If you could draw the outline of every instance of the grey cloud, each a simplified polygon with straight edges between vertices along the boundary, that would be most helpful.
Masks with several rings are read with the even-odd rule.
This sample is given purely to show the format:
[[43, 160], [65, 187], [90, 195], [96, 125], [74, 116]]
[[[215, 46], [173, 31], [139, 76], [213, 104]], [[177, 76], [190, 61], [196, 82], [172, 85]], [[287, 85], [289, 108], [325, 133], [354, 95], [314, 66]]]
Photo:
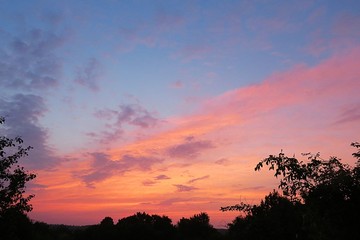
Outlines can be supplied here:
[[47, 141], [48, 134], [46, 129], [42, 128], [38, 123], [40, 117], [47, 111], [43, 100], [41, 97], [34, 95], [27, 95], [19, 94], [12, 97], [10, 100], [0, 99], [0, 115], [5, 117], [6, 121], [5, 123], [6, 129], [6, 133], [10, 136], [22, 136], [25, 145], [29, 145], [33, 147], [29, 155], [26, 159], [29, 160], [23, 163], [31, 168], [40, 169], [51, 169], [61, 162], [55, 155], [52, 148], [48, 146]]

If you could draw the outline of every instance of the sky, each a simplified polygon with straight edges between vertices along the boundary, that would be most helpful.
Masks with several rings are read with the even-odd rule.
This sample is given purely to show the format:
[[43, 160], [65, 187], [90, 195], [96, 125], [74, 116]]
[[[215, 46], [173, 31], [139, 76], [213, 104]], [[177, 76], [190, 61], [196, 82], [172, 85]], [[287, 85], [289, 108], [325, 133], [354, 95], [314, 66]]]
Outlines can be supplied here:
[[36, 194], [31, 202], [34, 208], [29, 215], [32, 219], [49, 223], [83, 225], [99, 223], [106, 215], [116, 220], [140, 212], [170, 216], [174, 224], [182, 217], [188, 217], [201, 212], [208, 212], [213, 226], [224, 227], [234, 219], [238, 212], [219, 212], [220, 207], [243, 202], [255, 204], [276, 187], [278, 180], [267, 170], [255, 172], [254, 168], [257, 163], [271, 154], [278, 154], [282, 149], [286, 155], [306, 161], [301, 154], [306, 152], [319, 153], [325, 159], [335, 155], [354, 166], [351, 143], [360, 140], [360, 1], [341, 0], [323, 1], [280, 1], [276, 0], [232, 1], [146, 1], [87, 0], [41, 1], [0, 0], [0, 115], [6, 118], [5, 124], [0, 130], [2, 135], [23, 137], [25, 144], [35, 148], [20, 162], [28, 170], [37, 174], [37, 178], [28, 184], [26, 192]]

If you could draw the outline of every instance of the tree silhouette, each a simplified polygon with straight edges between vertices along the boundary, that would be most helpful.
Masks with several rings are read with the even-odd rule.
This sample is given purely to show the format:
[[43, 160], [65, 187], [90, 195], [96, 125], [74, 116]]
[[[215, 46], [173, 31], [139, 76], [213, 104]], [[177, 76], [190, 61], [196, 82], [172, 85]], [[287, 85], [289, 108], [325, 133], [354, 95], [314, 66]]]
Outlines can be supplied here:
[[219, 239], [220, 237], [219, 233], [216, 230], [210, 223], [210, 219], [207, 213], [203, 213], [197, 214], [196, 214], [188, 219], [189, 218], [181, 218], [178, 223], [177, 225], [179, 236], [180, 239], [197, 240], [202, 240]]
[[302, 231], [302, 218], [300, 210], [301, 206], [297, 203], [291, 201], [277, 192], [273, 191], [263, 199], [259, 205], [250, 205], [242, 203], [231, 209], [227, 208], [222, 208], [223, 211], [230, 210], [239, 210], [245, 212], [246, 216], [238, 216], [233, 222], [229, 224], [229, 234], [231, 239], [277, 239], [291, 240], [292, 239], [304, 239], [304, 234]]
[[[261, 239], [282, 238], [281, 236], [287, 236], [285, 239], [348, 239], [360, 239], [360, 233], [358, 229], [360, 222], [358, 215], [360, 211], [360, 144], [356, 142], [351, 145], [359, 150], [352, 155], [358, 160], [353, 168], [346, 164], [336, 157], [331, 157], [327, 160], [321, 159], [319, 153], [313, 155], [309, 153], [303, 155], [308, 156], [308, 162], [300, 161], [294, 157], [287, 157], [282, 151], [278, 156], [271, 155], [258, 163], [254, 169], [258, 171], [266, 165], [271, 170], [275, 171], [274, 177], [280, 177], [279, 187], [282, 191], [283, 197], [275, 192], [269, 195], [258, 205], [251, 206], [243, 203], [222, 208], [223, 211], [236, 210], [244, 212], [246, 217], [237, 217], [229, 226], [230, 234], [247, 239]], [[277, 231], [279, 226], [287, 233]], [[274, 222], [281, 223], [278, 227], [274, 226]], [[301, 227], [292, 226], [294, 222]]]
[[[25, 196], [26, 183], [36, 177], [36, 175], [28, 172], [18, 164], [18, 160], [22, 157], [26, 156], [31, 147], [22, 147], [23, 140], [19, 137], [12, 139], [5, 136], [0, 136], [0, 232], [5, 239], [22, 239], [22, 235], [27, 231], [25, 225], [29, 226], [30, 222], [25, 214], [33, 209], [29, 202], [34, 195]], [[0, 125], [4, 123], [4, 118], [0, 116]]]
[[173, 239], [174, 237], [175, 231], [174, 227], [171, 223], [171, 219], [166, 216], [151, 215], [144, 213], [138, 213], [133, 215], [119, 220], [116, 226], [120, 235], [121, 239], [138, 240], [136, 239], [151, 240], [160, 240]]

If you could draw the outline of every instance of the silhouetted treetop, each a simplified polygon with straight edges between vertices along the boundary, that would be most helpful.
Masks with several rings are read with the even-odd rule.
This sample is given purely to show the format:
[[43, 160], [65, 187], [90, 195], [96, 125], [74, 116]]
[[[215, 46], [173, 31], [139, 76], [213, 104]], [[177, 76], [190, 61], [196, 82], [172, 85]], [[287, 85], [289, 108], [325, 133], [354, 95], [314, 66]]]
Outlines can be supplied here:
[[[32, 147], [22, 147], [23, 141], [20, 137], [10, 138], [4, 136], [0, 136], [0, 227], [1, 237], [5, 239], [25, 239], [26, 236], [30, 231], [31, 222], [25, 214], [33, 209], [29, 202], [35, 195], [25, 195], [26, 183], [36, 177], [36, 175], [28, 172], [17, 163], [19, 159], [27, 155], [31, 148]], [[4, 124], [5, 120], [3, 117], [0, 117], [0, 125]]]
[[[24, 196], [25, 193], [26, 183], [36, 177], [36, 175], [32, 173], [28, 173], [24, 168], [17, 164], [19, 159], [27, 155], [31, 148], [32, 147], [22, 147], [23, 141], [20, 137], [16, 137], [12, 139], [5, 136], [0, 136], [0, 216], [2, 216], [7, 210], [11, 209], [15, 209], [22, 213], [28, 212], [32, 210], [32, 207], [29, 203], [30, 199], [34, 197], [34, 195]], [[0, 124], [4, 123], [4, 118], [0, 117]]]

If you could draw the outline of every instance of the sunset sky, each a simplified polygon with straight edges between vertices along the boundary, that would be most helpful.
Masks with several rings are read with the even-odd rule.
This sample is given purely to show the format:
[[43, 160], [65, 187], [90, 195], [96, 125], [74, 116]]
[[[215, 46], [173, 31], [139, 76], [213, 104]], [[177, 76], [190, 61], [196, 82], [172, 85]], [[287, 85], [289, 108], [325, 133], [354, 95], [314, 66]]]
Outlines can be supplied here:
[[0, 129], [1, 135], [22, 136], [26, 144], [34, 147], [29, 156], [21, 160], [21, 164], [38, 175], [28, 186], [27, 193], [34, 193], [32, 219], [49, 223], [82, 225], [99, 223], [106, 215], [116, 220], [143, 211], [152, 214], [167, 215], [176, 223], [178, 219], [202, 212], [208, 213], [214, 226], [223, 227], [234, 219], [236, 212], [224, 213], [219, 211], [220, 207], [243, 202], [254, 204], [277, 186], [277, 181], [269, 171], [254, 172], [255, 164], [270, 154], [278, 154], [282, 148], [285, 154], [305, 160], [300, 154], [306, 152], [321, 153], [321, 157], [338, 156], [353, 166], [351, 142], [360, 140], [360, 1], [341, 0], [325, 1], [218, 1], [164, 1], [127, 1], [105, 0], [34, 1], [0, 0], [0, 116], [6, 117], [6, 125]]

